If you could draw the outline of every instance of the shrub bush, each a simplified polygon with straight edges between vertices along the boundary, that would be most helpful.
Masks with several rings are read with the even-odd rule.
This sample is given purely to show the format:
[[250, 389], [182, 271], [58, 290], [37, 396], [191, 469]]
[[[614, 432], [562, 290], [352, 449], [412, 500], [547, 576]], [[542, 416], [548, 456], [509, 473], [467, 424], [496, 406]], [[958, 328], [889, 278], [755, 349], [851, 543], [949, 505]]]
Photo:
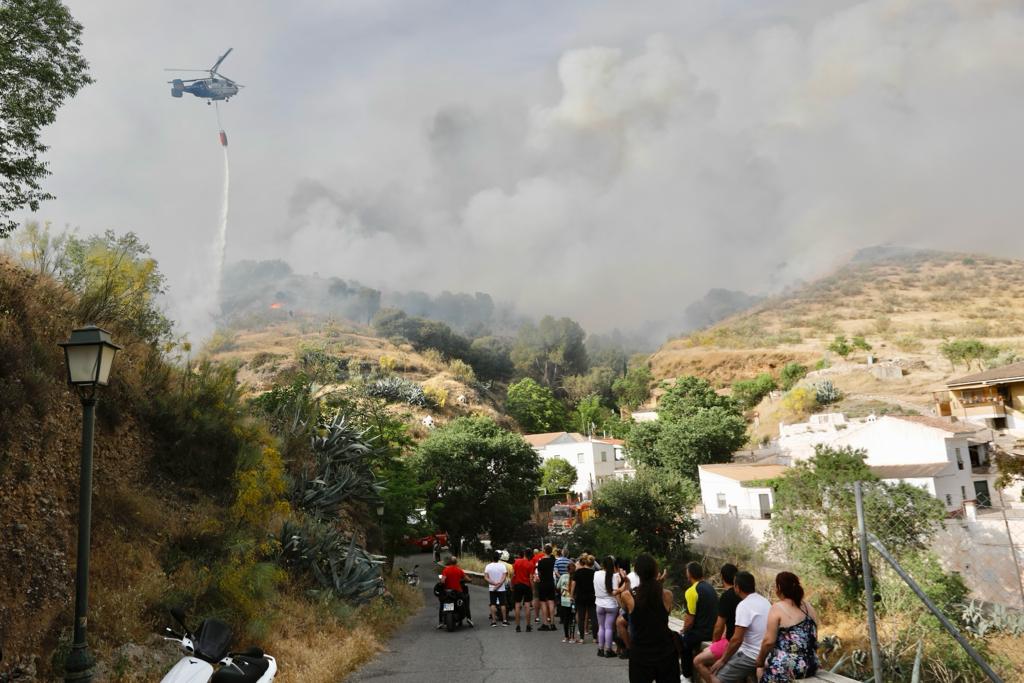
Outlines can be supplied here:
[[807, 374], [808, 368], [800, 363], [792, 362], [784, 366], [780, 373], [781, 385], [783, 390], [788, 391]]
[[454, 378], [465, 384], [469, 384], [476, 381], [476, 377], [473, 368], [467, 363], [459, 359], [454, 359], [448, 363], [448, 369]]

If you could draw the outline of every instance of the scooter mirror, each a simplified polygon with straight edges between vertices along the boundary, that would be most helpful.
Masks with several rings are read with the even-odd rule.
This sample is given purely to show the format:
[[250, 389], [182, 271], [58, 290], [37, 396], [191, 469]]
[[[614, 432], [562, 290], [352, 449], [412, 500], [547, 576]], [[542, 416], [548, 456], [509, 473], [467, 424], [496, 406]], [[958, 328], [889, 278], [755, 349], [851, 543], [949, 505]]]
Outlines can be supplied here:
[[177, 607], [173, 607], [170, 609], [170, 613], [175, 620], [188, 632], [188, 628], [185, 623], [186, 616], [184, 612], [181, 608]]

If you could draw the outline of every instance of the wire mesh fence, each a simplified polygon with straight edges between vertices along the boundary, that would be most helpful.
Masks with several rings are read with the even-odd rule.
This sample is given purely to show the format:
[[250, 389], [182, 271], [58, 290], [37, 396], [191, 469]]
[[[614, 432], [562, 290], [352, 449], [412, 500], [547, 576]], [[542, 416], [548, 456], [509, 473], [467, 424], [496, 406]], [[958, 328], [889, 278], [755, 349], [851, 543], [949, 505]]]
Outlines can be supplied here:
[[864, 504], [858, 498], [858, 511], [864, 521], [864, 539], [867, 550], [865, 585], [871, 584], [869, 607], [873, 607], [881, 681], [916, 681], [991, 681], [1024, 682], [1024, 560], [1024, 516], [1017, 518], [997, 508], [969, 509], [952, 518], [939, 508], [930, 523], [921, 510], [891, 510], [879, 515], [877, 497], [872, 497], [871, 483], [863, 483]]

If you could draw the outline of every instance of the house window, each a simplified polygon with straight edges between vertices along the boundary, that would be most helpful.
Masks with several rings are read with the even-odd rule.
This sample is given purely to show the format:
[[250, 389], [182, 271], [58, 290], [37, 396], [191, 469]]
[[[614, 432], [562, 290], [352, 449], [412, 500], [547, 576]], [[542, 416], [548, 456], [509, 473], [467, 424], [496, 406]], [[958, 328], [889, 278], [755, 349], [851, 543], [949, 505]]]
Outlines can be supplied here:
[[959, 470], [964, 470], [964, 463], [961, 454], [961, 450], [958, 446], [956, 449], [955, 447], [955, 452], [957, 464]]
[[962, 500], [966, 501], [967, 499], [965, 486], [961, 486], [961, 488]]
[[953, 504], [952, 498], [950, 494], [945, 494], [945, 499], [947, 507], [948, 506], [952, 506]]
[[578, 463], [581, 464], [584, 462], [584, 455], [583, 453], [579, 453], [577, 454], [578, 458]]
[[601, 454], [601, 462], [607, 462], [607, 453], [604, 451], [602, 451]]
[[719, 509], [725, 509], [727, 505], [726, 496], [724, 493], [717, 493], [717, 503]]

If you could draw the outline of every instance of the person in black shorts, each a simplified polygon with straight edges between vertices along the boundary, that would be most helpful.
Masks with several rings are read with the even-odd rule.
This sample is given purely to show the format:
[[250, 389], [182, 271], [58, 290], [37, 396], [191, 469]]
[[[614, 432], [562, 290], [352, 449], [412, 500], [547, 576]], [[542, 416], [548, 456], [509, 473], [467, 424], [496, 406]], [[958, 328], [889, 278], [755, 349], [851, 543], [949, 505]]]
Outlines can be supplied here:
[[554, 626], [555, 602], [556, 593], [554, 576], [555, 560], [552, 551], [552, 546], [549, 544], [544, 546], [544, 557], [538, 561], [536, 568], [538, 580], [537, 585], [542, 624], [537, 630], [541, 631], [556, 631], [558, 627]]
[[512, 581], [516, 632], [521, 632], [520, 621], [521, 610], [526, 612], [526, 632], [532, 631], [532, 603], [533, 599], [532, 580], [535, 569], [533, 562], [529, 559], [529, 550], [525, 549], [519, 551], [519, 556], [513, 564], [513, 577]]
[[572, 585], [572, 592], [576, 608], [576, 619], [578, 627], [578, 636], [577, 643], [584, 643], [587, 630], [587, 625], [596, 623], [595, 605], [596, 601], [594, 582], [593, 557], [588, 555], [583, 555], [580, 559], [580, 564], [574, 574]]

